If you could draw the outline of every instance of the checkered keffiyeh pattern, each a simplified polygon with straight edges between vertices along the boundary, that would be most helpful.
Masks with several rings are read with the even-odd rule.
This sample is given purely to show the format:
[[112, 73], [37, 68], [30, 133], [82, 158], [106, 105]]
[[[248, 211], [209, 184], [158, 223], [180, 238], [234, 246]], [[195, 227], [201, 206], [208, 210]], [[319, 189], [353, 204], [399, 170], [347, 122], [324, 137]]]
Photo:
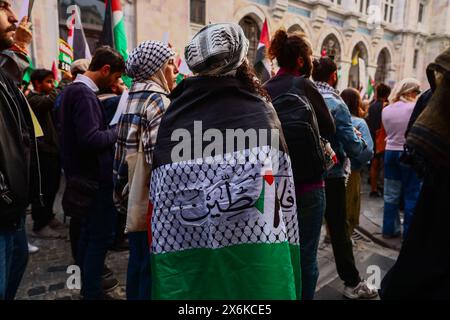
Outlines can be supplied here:
[[340, 95], [340, 92], [336, 89], [329, 85], [328, 83], [324, 82], [316, 81], [315, 84], [318, 90], [322, 95], [325, 94], [334, 94], [338, 96]]
[[247, 55], [249, 46], [249, 42], [240, 26], [233, 23], [225, 23], [223, 24], [212, 24], [205, 27], [196, 34], [185, 50], [185, 58], [189, 67], [194, 73], [202, 75], [222, 75], [235, 70], [243, 63]]
[[145, 41], [133, 50], [126, 62], [126, 74], [135, 80], [135, 82], [139, 82], [147, 80], [159, 70], [171, 57], [175, 56], [175, 53], [164, 43], [156, 41]]

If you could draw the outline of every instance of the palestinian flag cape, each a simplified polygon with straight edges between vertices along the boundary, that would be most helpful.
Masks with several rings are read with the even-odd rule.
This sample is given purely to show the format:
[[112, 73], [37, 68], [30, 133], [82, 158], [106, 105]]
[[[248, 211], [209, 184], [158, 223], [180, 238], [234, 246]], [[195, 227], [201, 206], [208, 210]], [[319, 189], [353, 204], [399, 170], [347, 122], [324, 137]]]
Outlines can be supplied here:
[[[283, 138], [276, 134], [280, 128], [274, 109], [234, 77], [192, 77], [182, 81], [171, 95], [172, 101], [161, 122], [153, 155], [153, 168], [150, 188], [152, 211], [150, 219], [150, 245], [152, 257], [152, 287], [153, 299], [190, 299], [194, 300], [211, 299], [243, 300], [250, 299], [300, 299], [301, 287], [299, 235], [294, 185], [290, 161]], [[260, 133], [257, 144], [244, 143], [240, 146], [233, 146], [228, 135], [221, 138], [220, 134], [240, 130]], [[189, 147], [181, 151], [180, 143]], [[269, 131], [269, 137], [263, 137]], [[213, 139], [215, 147], [211, 147]]]
[[271, 64], [270, 60], [266, 56], [266, 52], [270, 46], [270, 36], [267, 21], [267, 19], [264, 23], [260, 38], [256, 56], [255, 63], [254, 67], [257, 75], [263, 84], [271, 78]]

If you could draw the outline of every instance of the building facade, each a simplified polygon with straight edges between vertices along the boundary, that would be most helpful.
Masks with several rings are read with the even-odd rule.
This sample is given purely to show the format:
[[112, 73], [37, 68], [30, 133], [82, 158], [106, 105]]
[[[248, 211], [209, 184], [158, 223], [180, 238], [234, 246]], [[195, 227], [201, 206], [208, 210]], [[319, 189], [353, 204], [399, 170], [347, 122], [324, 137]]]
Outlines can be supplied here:
[[[272, 35], [280, 27], [290, 31], [297, 30], [303, 31], [311, 41], [315, 56], [328, 55], [333, 57], [340, 67], [340, 88], [360, 85], [362, 73], [378, 82], [385, 82], [391, 85], [405, 77], [414, 77], [422, 81], [424, 89], [427, 85], [425, 70], [426, 65], [450, 44], [450, 0], [122, 0], [130, 50], [140, 42], [148, 39], [157, 40], [167, 40], [182, 54], [185, 46], [195, 33], [206, 24], [222, 22], [235, 22], [241, 25], [250, 41], [249, 60], [254, 59], [263, 23], [266, 19]], [[89, 44], [94, 49], [102, 27], [104, 16], [104, 0], [38, 0], [35, 5], [32, 18], [35, 34], [32, 51], [36, 65], [49, 68], [57, 55], [58, 45], [58, 38], [67, 36], [66, 20], [71, 14], [66, 10], [70, 4], [80, 5], [81, 18]]]

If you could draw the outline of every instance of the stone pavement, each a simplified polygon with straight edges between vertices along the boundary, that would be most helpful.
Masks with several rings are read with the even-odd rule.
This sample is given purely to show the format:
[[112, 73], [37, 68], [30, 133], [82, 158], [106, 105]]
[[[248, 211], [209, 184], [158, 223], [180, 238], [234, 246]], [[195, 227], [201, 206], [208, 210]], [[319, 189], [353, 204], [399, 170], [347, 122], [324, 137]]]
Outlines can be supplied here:
[[[398, 256], [398, 252], [401, 247], [401, 239], [384, 239], [381, 234], [383, 218], [383, 198], [369, 198], [370, 188], [367, 182], [367, 173], [363, 173], [362, 182], [362, 199], [361, 206], [360, 225], [356, 230], [361, 240], [357, 240], [354, 249], [354, 253], [356, 265], [361, 277], [367, 279], [373, 275], [373, 267], [379, 267], [380, 275], [381, 280], [386, 273], [394, 264]], [[323, 227], [321, 243], [319, 247], [318, 257], [320, 274], [317, 287], [316, 299], [321, 300], [343, 300], [342, 292], [344, 288], [343, 282], [339, 278], [337, 274], [331, 244], [324, 243], [325, 231]]]
[[[66, 289], [66, 281], [70, 275], [66, 273], [67, 267], [73, 263], [68, 235], [68, 228], [62, 231], [66, 238], [57, 240], [47, 240], [35, 239], [30, 236], [29, 241], [40, 248], [39, 252], [30, 256], [29, 261], [25, 275], [16, 298], [27, 300], [80, 300], [79, 291]], [[364, 279], [372, 275], [372, 271], [367, 267], [372, 266], [378, 266], [381, 273], [381, 279], [393, 264], [398, 255], [398, 250], [401, 244], [398, 238], [387, 243], [380, 235], [383, 211], [383, 204], [382, 199], [373, 199], [368, 197], [369, 189], [363, 178], [363, 194], [361, 224], [358, 231], [361, 235], [361, 239], [356, 241], [354, 250], [357, 267]], [[325, 228], [323, 228], [321, 242], [318, 255], [320, 274], [317, 289], [316, 299], [325, 300], [339, 300], [344, 299], [342, 295], [343, 284], [337, 275], [331, 245], [324, 243]], [[117, 299], [125, 299], [125, 289], [128, 252], [109, 252], [106, 264], [114, 272], [114, 276], [120, 283], [119, 287], [110, 294]], [[62, 210], [60, 206], [61, 193], [55, 204], [55, 212], [58, 212], [57, 217], [63, 221]], [[27, 216], [27, 228], [31, 232], [31, 216]], [[66, 222], [67, 226], [70, 218]]]

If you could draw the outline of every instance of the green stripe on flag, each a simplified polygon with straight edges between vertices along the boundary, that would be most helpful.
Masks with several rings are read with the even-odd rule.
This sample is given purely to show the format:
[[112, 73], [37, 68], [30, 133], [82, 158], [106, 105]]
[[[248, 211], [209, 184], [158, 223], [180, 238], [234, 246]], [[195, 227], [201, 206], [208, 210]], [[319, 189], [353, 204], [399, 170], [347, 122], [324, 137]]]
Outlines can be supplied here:
[[[127, 50], [128, 48], [126, 31], [125, 30], [125, 26], [123, 18], [117, 23], [115, 23], [114, 30], [114, 36], [115, 48], [123, 57], [125, 61], [128, 59], [128, 54]], [[129, 88], [130, 88], [132, 83], [132, 79], [126, 75], [123, 75], [122, 79], [127, 86]]]
[[246, 244], [237, 245], [216, 249], [193, 249], [169, 253], [152, 255], [152, 286], [153, 299], [158, 300], [258, 300], [295, 300], [301, 298], [300, 249], [298, 245], [292, 245], [285, 243]]
[[263, 185], [260, 196], [256, 202], [255, 205], [256, 209], [262, 214], [264, 214], [264, 204], [265, 196], [264, 198], [265, 192], [265, 181], [263, 181]]
[[31, 57], [28, 56], [26, 57], [29, 64], [29, 67], [25, 70], [24, 75], [22, 81], [28, 84], [31, 82], [31, 74], [32, 74], [34, 70], [34, 66]]

